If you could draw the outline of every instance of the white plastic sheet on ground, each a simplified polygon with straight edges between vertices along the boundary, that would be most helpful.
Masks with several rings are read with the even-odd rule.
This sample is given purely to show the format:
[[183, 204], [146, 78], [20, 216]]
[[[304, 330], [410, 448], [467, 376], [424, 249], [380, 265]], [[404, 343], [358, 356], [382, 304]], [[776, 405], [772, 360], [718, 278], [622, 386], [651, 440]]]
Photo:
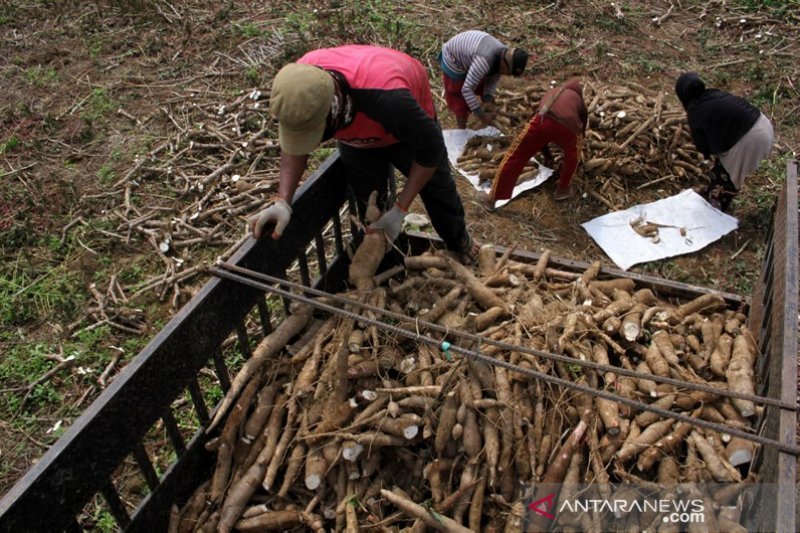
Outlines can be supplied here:
[[[636, 264], [694, 252], [703, 248], [738, 227], [738, 220], [714, 208], [704, 199], [690, 188], [676, 195], [647, 204], [637, 205], [623, 211], [614, 212], [601, 216], [582, 224], [582, 226], [618, 267], [624, 271]], [[659, 242], [655, 243], [635, 232], [630, 223], [641, 218], [647, 222], [659, 225]]]
[[[475, 172], [467, 172], [457, 167], [457, 159], [461, 156], [465, 149], [467, 141], [473, 136], [496, 137], [501, 135], [501, 131], [491, 125], [479, 130], [461, 129], [443, 130], [443, 133], [449, 160], [453, 167], [471, 183], [476, 190], [490, 193], [492, 182], [487, 180], [482, 185], [479, 181], [479, 174]], [[511, 200], [523, 192], [536, 187], [545, 182], [553, 173], [552, 169], [539, 165], [539, 174], [516, 185], [512, 193]], [[496, 201], [494, 207], [498, 208], [508, 203], [510, 199]]]

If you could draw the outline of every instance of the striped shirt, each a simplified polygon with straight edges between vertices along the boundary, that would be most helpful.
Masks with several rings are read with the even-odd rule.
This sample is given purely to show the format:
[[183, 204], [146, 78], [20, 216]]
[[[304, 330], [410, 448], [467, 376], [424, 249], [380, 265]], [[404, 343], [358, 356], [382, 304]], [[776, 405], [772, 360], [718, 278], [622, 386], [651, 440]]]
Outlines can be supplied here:
[[456, 74], [465, 76], [462, 94], [469, 108], [474, 112], [481, 107], [480, 101], [475, 91], [479, 84], [484, 80], [484, 96], [493, 96], [500, 77], [499, 70], [499, 59], [507, 47], [488, 33], [476, 30], [470, 30], [455, 35], [443, 45], [442, 54], [442, 59], [448, 69]]

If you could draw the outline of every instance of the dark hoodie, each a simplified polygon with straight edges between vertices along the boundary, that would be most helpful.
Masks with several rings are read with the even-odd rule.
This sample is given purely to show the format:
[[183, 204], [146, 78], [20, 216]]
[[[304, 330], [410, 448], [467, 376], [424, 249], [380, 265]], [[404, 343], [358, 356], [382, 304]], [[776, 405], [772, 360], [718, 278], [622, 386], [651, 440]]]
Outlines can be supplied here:
[[588, 112], [583, 99], [581, 83], [576, 78], [568, 81], [561, 87], [555, 87], [546, 92], [539, 103], [539, 113], [544, 106], [550, 106], [545, 114], [565, 126], [577, 135], [584, 134], [588, 118]]
[[698, 74], [694, 72], [688, 72], [681, 75], [676, 82], [675, 91], [686, 111], [689, 125], [693, 140], [698, 150], [707, 158], [714, 154], [724, 153], [734, 146], [752, 127], [761, 115], [760, 111], [742, 98], [717, 89], [707, 89]]

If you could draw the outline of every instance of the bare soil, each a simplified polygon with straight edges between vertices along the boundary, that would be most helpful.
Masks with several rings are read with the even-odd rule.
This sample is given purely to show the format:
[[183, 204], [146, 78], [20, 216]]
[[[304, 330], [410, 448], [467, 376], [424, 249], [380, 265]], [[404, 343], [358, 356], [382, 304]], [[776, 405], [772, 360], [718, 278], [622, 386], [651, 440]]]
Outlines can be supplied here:
[[[769, 160], [748, 182], [732, 213], [741, 221], [739, 229], [698, 253], [640, 266], [634, 270], [746, 295], [758, 275], [772, 202], [780, 190], [786, 162], [800, 150], [798, 70], [798, 14], [796, 8], [781, 9], [780, 2], [654, 1], [618, 2], [619, 14], [611, 2], [383, 2], [227, 2], [164, 0], [69, 2], [16, 1], [0, 3], [0, 155], [0, 240], [3, 313], [0, 369], [0, 495], [7, 491], [208, 277], [202, 271], [176, 278], [201, 262], [223, 254], [244, 236], [244, 220], [256, 207], [229, 215], [213, 215], [199, 225], [190, 214], [218, 205], [234, 195], [233, 174], [267, 184], [252, 197], [261, 202], [270, 198], [277, 172], [276, 129], [267, 113], [269, 84], [276, 70], [308, 49], [348, 42], [364, 42], [396, 47], [420, 58], [430, 69], [434, 90], [441, 91], [436, 56], [442, 42], [458, 31], [480, 27], [535, 54], [523, 80], [504, 80], [503, 88], [518, 83], [545, 84], [575, 76], [592, 81], [632, 81], [664, 93], [666, 102], [678, 106], [671, 89], [679, 72], [696, 69], [710, 84], [749, 98], [774, 120], [777, 142]], [[609, 260], [579, 225], [609, 210], [587, 194], [567, 202], [553, 202], [551, 182], [492, 213], [481, 206], [468, 182], [458, 178], [469, 226], [478, 240], [584, 260]], [[643, 183], [632, 178], [625, 191], [626, 207], [674, 194], [684, 183], [637, 188]], [[198, 241], [158, 254], [164, 227], [195, 234]], [[29, 388], [71, 350], [82, 351], [80, 358], [34, 388]], [[18, 372], [10, 357], [31, 359], [42, 351], [47, 365]], [[579, 170], [577, 185], [586, 194], [595, 184]], [[453, 118], [440, 106], [442, 127], [454, 127]], [[259, 149], [233, 156], [246, 140]], [[315, 155], [316, 164], [331, 151], [327, 147]]]

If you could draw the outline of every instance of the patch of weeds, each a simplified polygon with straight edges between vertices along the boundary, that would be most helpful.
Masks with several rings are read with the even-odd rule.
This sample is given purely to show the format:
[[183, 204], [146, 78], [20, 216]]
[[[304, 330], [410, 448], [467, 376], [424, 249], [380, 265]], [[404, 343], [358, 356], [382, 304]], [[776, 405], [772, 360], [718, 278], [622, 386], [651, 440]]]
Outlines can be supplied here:
[[329, 158], [336, 150], [336, 148], [332, 146], [328, 147], [319, 147], [313, 151], [310, 155], [310, 163], [317, 166]]
[[363, 43], [379, 42], [415, 56], [421, 55], [430, 41], [431, 36], [424, 33], [423, 28], [417, 23], [409, 19], [395, 9], [394, 3], [386, 0], [369, 0], [365, 2], [354, 2], [349, 8], [339, 10], [336, 15], [337, 31], [343, 39]]
[[687, 270], [672, 260], [666, 260], [644, 263], [641, 267], [643, 271], [650, 274], [664, 279], [697, 285], [703, 285], [698, 280], [697, 275]]
[[[0, 362], [0, 382], [7, 384], [11, 387], [23, 387], [34, 382], [57, 364], [47, 356], [57, 352], [50, 345], [43, 343], [21, 344], [13, 347], [5, 353], [5, 357]], [[57, 405], [61, 400], [61, 396], [51, 379], [35, 386], [26, 399], [24, 390], [15, 393], [0, 395], [0, 411], [4, 419], [9, 419], [11, 414], [15, 413], [22, 407], [37, 409], [51, 405]], [[25, 405], [21, 404], [25, 398]]]
[[723, 87], [727, 86], [731, 84], [735, 78], [731, 74], [731, 73], [723, 69], [715, 73], [715, 77], [716, 83], [714, 84], [718, 87]]
[[609, 53], [611, 49], [607, 43], [601, 41], [596, 44], [595, 49], [595, 58], [605, 60]]
[[92, 516], [92, 519], [94, 523], [94, 527], [101, 532], [106, 533], [106, 532], [111, 533], [119, 530], [119, 526], [114, 518], [108, 510], [98, 507], [96, 511]]
[[60, 239], [54, 235], [49, 235], [44, 238], [45, 245], [52, 254], [56, 254], [60, 252], [62, 248], [62, 244]]
[[566, 364], [565, 367], [568, 372], [575, 378], [578, 378], [582, 373], [583, 367], [579, 364]]
[[734, 293], [744, 296], [751, 296], [755, 284], [760, 274], [759, 269], [753, 269], [751, 265], [745, 261], [740, 259], [735, 261], [729, 282], [733, 288]]
[[234, 32], [239, 34], [247, 38], [253, 38], [266, 37], [271, 33], [267, 30], [262, 29], [252, 23], [233, 23]]
[[89, 125], [106, 113], [114, 110], [115, 104], [105, 88], [100, 87], [93, 89], [84, 108], [84, 111], [81, 116]]
[[762, 109], [768, 106], [776, 106], [783, 97], [782, 91], [778, 90], [774, 90], [764, 82], [759, 85], [759, 90], [747, 99], [755, 106]]
[[0, 155], [6, 154], [17, 148], [21, 145], [21, 141], [15, 135], [11, 135], [10, 137], [0, 144]]
[[247, 68], [245, 73], [245, 77], [248, 83], [249, 84], [255, 86], [259, 85], [260, 76], [259, 75], [259, 71], [257, 67], [252, 66]]
[[796, 3], [792, 0], [733, 0], [731, 3], [733, 8], [734, 6], [753, 12], [766, 12], [771, 16], [779, 18], [786, 14]]
[[129, 357], [133, 357], [141, 351], [148, 344], [150, 339], [144, 336], [136, 336], [134, 337], [130, 337], [126, 339], [122, 342], [120, 347], [124, 350], [126, 355]]
[[32, 319], [45, 320], [53, 318], [67, 320], [72, 318], [83, 300], [79, 285], [77, 274], [61, 266], [57, 266], [38, 274], [33, 270], [18, 261], [0, 275], [0, 323], [6, 326], [21, 325]]
[[[600, 30], [620, 34], [627, 34], [631, 32], [632, 26], [625, 17], [621, 18], [615, 16], [612, 14], [608, 13], [600, 16], [595, 19], [595, 24]], [[623, 11], [627, 10], [623, 6]]]
[[[109, 273], [106, 267], [99, 269], [95, 269], [92, 274], [92, 281], [96, 283], [101, 283], [107, 281], [109, 278]], [[109, 266], [107, 263], [105, 266]], [[108, 263], [108, 261], [105, 262]]]
[[637, 58], [632, 61], [638, 66], [640, 70], [646, 72], [644, 73], [650, 74], [663, 71], [663, 64], [656, 60], [652, 60], [648, 58]]
[[75, 334], [75, 337], [77, 344], [85, 347], [93, 348], [101, 343], [101, 341], [109, 336], [110, 330], [110, 326], [106, 325], [103, 325], [98, 327], [90, 329], [85, 329], [80, 331]]
[[37, 87], [47, 87], [57, 82], [58, 78], [57, 72], [53, 67], [46, 68], [39, 65], [29, 68], [25, 71], [25, 77], [28, 82]]
[[264, 120], [259, 117], [255, 116], [250, 116], [243, 122], [242, 126], [242, 130], [246, 132], [256, 132], [260, 131], [264, 124]]
[[696, 37], [703, 50], [710, 53], [720, 53], [722, 49], [721, 45], [714, 40], [716, 33], [712, 29], [703, 27], [697, 32]]
[[298, 10], [290, 12], [286, 19], [286, 25], [290, 30], [298, 33], [302, 36], [306, 36], [313, 27], [316, 19], [314, 14], [312, 12], [305, 10]]
[[116, 179], [115, 173], [108, 164], [101, 166], [97, 173], [97, 177], [99, 178], [101, 184], [109, 184], [113, 183]]
[[754, 62], [748, 69], [745, 76], [748, 81], [758, 83], [763, 82], [766, 78], [766, 74], [762, 65], [758, 62]]
[[121, 283], [129, 284], [133, 284], [138, 283], [142, 281], [144, 276], [144, 269], [139, 265], [135, 264], [131, 264], [122, 269], [119, 273], [118, 278]]
[[740, 214], [741, 226], [750, 226], [756, 228], [767, 228], [771, 225], [775, 203], [781, 192], [785, 180], [786, 162], [789, 157], [788, 153], [774, 161], [764, 161], [759, 171], [769, 176], [769, 181], [765, 184], [753, 185], [752, 177], [747, 180], [741, 191], [735, 198], [732, 205], [733, 211]]
[[88, 40], [87, 44], [87, 48], [89, 55], [92, 60], [97, 60], [101, 56], [103, 49], [103, 45], [102, 41], [98, 38], [93, 37]]
[[282, 298], [275, 296], [271, 296], [266, 299], [266, 305], [271, 317], [274, 323], [283, 319], [285, 312]]

